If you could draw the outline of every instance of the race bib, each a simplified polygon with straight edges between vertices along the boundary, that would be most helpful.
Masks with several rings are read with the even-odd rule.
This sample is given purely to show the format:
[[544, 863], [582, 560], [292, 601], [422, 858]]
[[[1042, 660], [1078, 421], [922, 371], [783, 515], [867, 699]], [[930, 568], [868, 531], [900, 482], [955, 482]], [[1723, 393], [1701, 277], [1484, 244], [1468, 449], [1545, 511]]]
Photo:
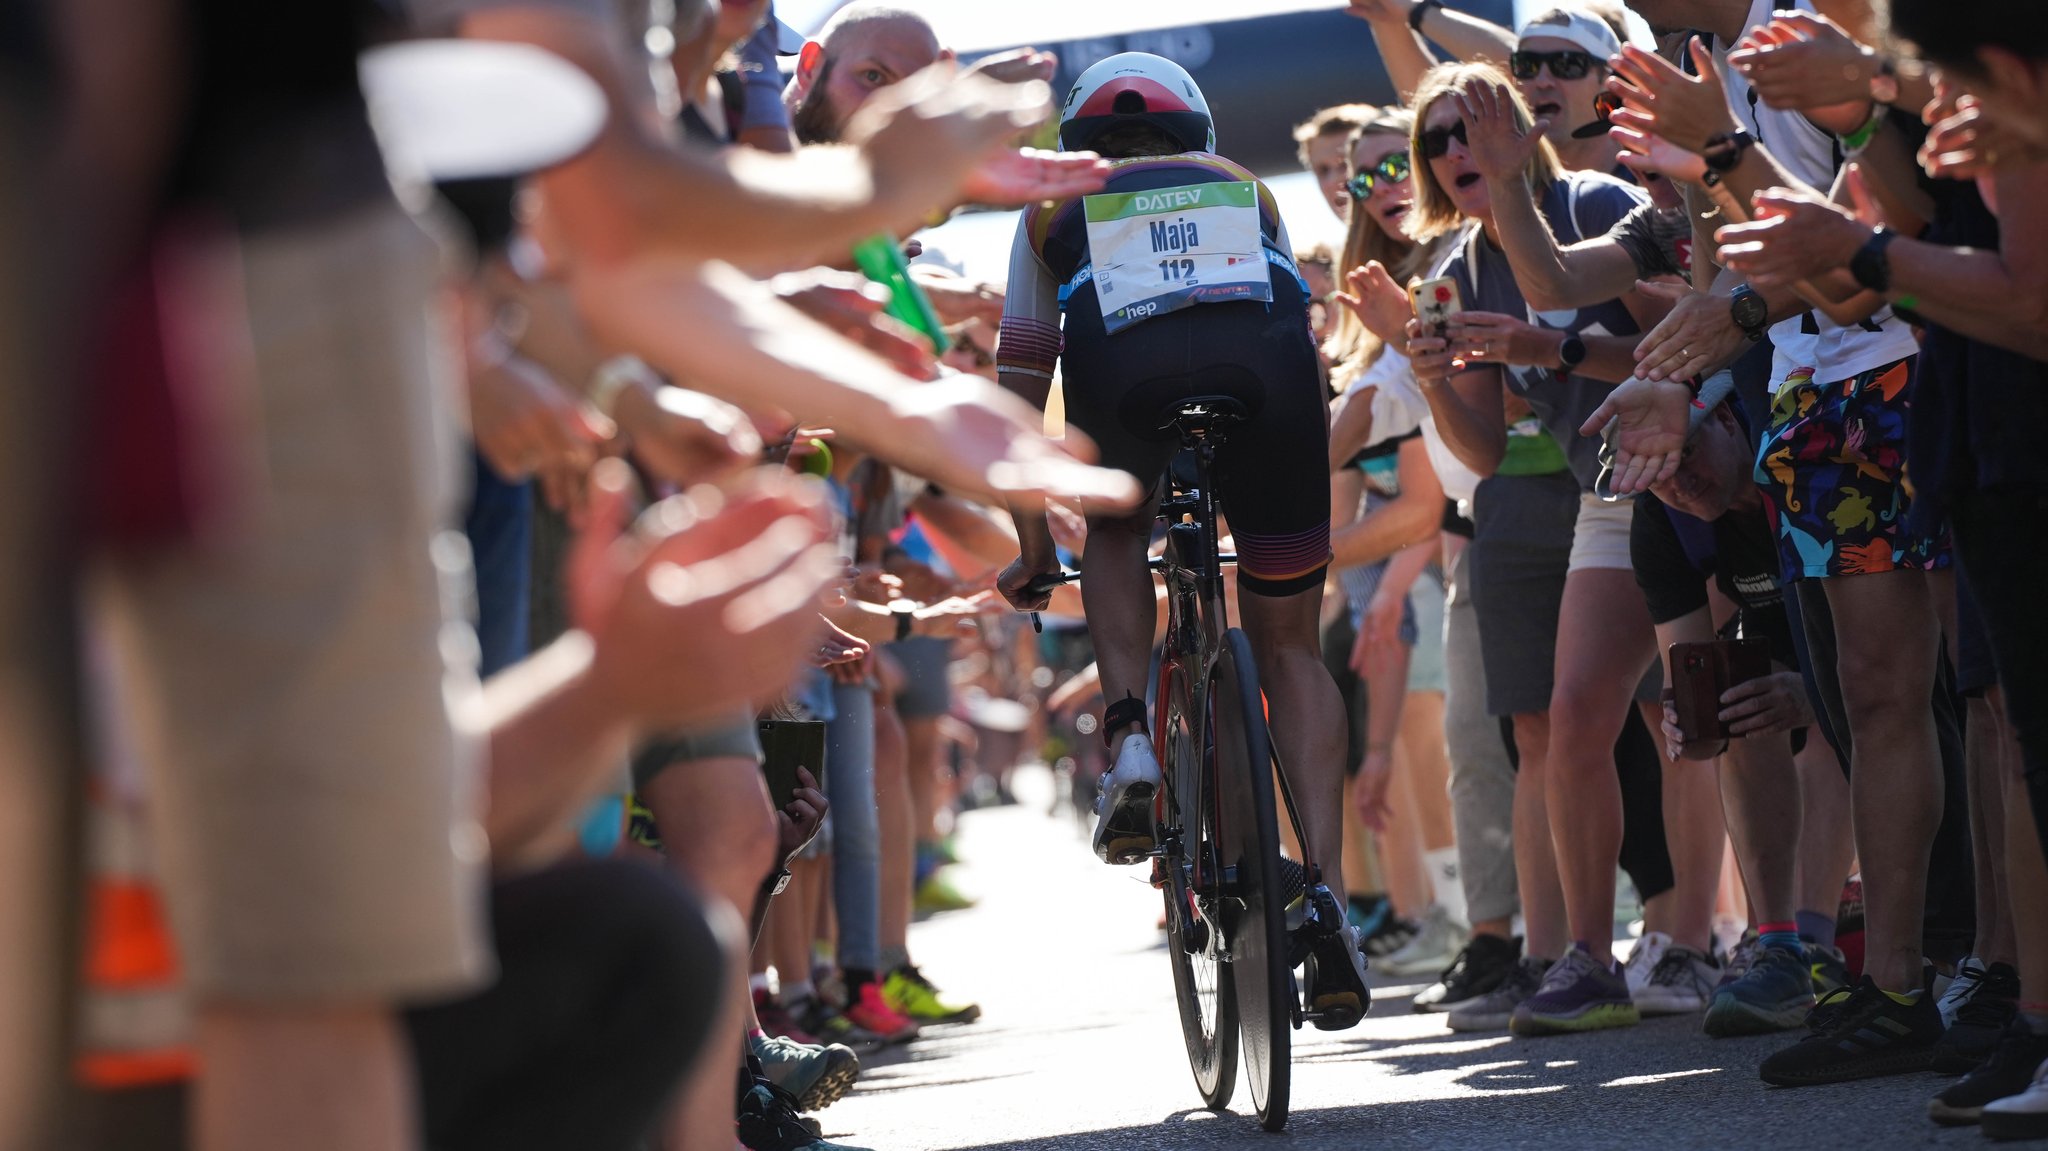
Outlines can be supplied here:
[[1098, 194], [1085, 197], [1084, 205], [1094, 281], [1106, 331], [1113, 333], [1139, 321], [1202, 303], [1242, 300], [1270, 302], [1272, 294], [1261, 229], [1257, 187], [1253, 181], [1198, 184], [1139, 192]]

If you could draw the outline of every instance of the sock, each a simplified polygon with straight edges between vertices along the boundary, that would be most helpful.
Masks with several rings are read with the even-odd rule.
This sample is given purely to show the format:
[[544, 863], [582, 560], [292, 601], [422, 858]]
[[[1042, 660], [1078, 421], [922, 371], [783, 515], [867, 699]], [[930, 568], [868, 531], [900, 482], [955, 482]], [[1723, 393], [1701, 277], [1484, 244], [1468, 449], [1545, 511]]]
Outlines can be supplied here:
[[2018, 1005], [2020, 1018], [2034, 1035], [2048, 1035], [2048, 1002], [2021, 1000]]
[[769, 977], [765, 972], [750, 974], [749, 979], [749, 992], [755, 994], [772, 993]]
[[861, 988], [876, 981], [876, 974], [873, 970], [849, 968], [843, 968], [842, 974], [847, 990], [848, 1002], [856, 1002]]
[[1798, 935], [1822, 948], [1831, 948], [1835, 947], [1836, 921], [1834, 915], [1812, 910], [1800, 910], [1795, 913], [1796, 930]]
[[1424, 852], [1424, 862], [1431, 884], [1433, 901], [1446, 912], [1454, 923], [1463, 924], [1468, 922], [1467, 904], [1462, 883], [1459, 877], [1457, 848], [1453, 846]]
[[1882, 992], [1898, 1005], [1910, 1007], [1915, 1005], [1921, 1000], [1922, 990], [1917, 989], [1912, 991], [1904, 993], [1887, 991]]
[[907, 947], [886, 947], [881, 950], [878, 971], [892, 971], [900, 967], [906, 966], [910, 963]]
[[782, 983], [780, 998], [783, 1003], [788, 1004], [801, 1003], [816, 997], [815, 985], [809, 981], [800, 982], [786, 982]]
[[1759, 923], [1758, 928], [1760, 945], [1764, 947], [1777, 948], [1798, 955], [1802, 952], [1799, 925], [1796, 921], [1773, 922]]

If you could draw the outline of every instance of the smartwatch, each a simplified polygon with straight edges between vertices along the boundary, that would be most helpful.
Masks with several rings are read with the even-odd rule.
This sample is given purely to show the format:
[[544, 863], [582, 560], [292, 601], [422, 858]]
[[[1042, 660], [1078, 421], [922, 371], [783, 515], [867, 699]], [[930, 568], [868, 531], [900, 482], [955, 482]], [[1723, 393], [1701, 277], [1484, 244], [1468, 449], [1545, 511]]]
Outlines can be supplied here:
[[1886, 250], [1898, 234], [1880, 224], [1870, 238], [1851, 259], [1849, 269], [1854, 280], [1864, 288], [1882, 294], [1890, 290], [1890, 267]]
[[1763, 297], [1747, 284], [1741, 284], [1734, 289], [1730, 298], [1731, 319], [1747, 338], [1753, 342], [1761, 341], [1768, 327], [1768, 307]]
[[1746, 150], [1757, 143], [1756, 138], [1744, 129], [1711, 137], [1706, 143], [1700, 153], [1706, 165], [1706, 171], [1703, 176], [1703, 183], [1710, 187], [1718, 185], [1724, 175], [1732, 171], [1739, 165]]
[[1558, 354], [1562, 365], [1561, 370], [1568, 373], [1584, 362], [1588, 353], [1586, 345], [1579, 335], [1568, 333], [1560, 344]]
[[914, 620], [915, 604], [908, 600], [900, 599], [891, 601], [889, 609], [896, 618], [895, 642], [901, 642], [911, 637]]

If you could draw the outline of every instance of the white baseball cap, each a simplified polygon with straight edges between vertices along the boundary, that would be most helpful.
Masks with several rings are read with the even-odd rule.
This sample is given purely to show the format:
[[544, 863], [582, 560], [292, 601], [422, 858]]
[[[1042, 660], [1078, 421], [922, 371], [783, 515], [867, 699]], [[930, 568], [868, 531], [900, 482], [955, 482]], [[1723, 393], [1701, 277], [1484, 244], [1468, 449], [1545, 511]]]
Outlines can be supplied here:
[[1518, 45], [1532, 38], [1554, 38], [1570, 42], [1603, 62], [1620, 52], [1621, 44], [1611, 28], [1605, 21], [1582, 10], [1565, 7], [1554, 7], [1538, 14], [1523, 25], [1519, 33]]
[[555, 165], [578, 154], [597, 137], [609, 113], [603, 92], [583, 70], [544, 50], [527, 45], [469, 40], [414, 40], [374, 47], [359, 56], [359, 77], [374, 129], [388, 166], [405, 178], [438, 181], [525, 175]]

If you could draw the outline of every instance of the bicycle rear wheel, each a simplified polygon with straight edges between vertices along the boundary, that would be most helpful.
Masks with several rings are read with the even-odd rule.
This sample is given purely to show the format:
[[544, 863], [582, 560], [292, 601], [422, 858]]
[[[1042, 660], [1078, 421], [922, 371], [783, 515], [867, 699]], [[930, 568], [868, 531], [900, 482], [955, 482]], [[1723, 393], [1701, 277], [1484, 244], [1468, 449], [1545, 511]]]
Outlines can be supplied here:
[[1160, 745], [1167, 781], [1164, 816], [1166, 855], [1160, 862], [1168, 881], [1162, 885], [1168, 928], [1168, 947], [1184, 1039], [1195, 1082], [1206, 1106], [1217, 1110], [1227, 1106], [1234, 1092], [1238, 1060], [1238, 1022], [1235, 989], [1220, 955], [1223, 938], [1204, 915], [1204, 907], [1213, 914], [1222, 899], [1198, 892], [1216, 888], [1213, 822], [1206, 813], [1214, 810], [1213, 774], [1202, 743], [1203, 727], [1195, 721], [1192, 687], [1186, 670], [1171, 661], [1162, 668], [1160, 688], [1164, 703]]
[[1286, 936], [1286, 910], [1272, 778], [1273, 760], [1256, 667], [1246, 635], [1235, 627], [1226, 632], [1208, 693], [1221, 815], [1220, 841], [1225, 865], [1234, 869], [1233, 897], [1224, 915], [1247, 1079], [1262, 1126], [1273, 1132], [1285, 1127], [1289, 1103], [1294, 990]]

